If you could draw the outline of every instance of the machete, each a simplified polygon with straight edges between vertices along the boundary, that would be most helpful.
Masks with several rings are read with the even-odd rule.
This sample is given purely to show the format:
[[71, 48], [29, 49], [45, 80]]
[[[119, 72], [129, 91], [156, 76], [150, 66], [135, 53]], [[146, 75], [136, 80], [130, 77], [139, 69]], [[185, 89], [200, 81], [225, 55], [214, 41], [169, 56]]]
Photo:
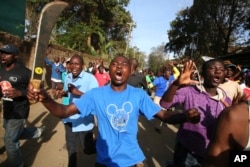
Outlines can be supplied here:
[[38, 26], [36, 44], [34, 55], [33, 70], [32, 69], [31, 83], [35, 89], [41, 87], [42, 81], [44, 74], [44, 69], [43, 71], [44, 65], [44, 61], [46, 52], [49, 42], [51, 34], [52, 31], [55, 25], [58, 18], [62, 12], [68, 5], [68, 3], [63, 1], [54, 1], [45, 5], [42, 10], [40, 16]]

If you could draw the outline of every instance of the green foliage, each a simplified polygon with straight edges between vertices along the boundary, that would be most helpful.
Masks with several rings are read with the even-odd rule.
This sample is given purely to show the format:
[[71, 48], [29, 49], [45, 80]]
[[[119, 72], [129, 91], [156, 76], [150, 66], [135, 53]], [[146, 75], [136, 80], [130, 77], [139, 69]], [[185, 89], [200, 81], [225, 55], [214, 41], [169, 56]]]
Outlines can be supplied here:
[[87, 45], [86, 41], [85, 41], [88, 36], [88, 28], [85, 23], [80, 23], [72, 27], [67, 28], [66, 32], [57, 36], [59, 37], [56, 38], [56, 42], [68, 48], [75, 50], [81, 51], [86, 50], [87, 46]]
[[152, 71], [156, 72], [159, 71], [161, 67], [165, 64], [168, 58], [164, 48], [164, 44], [161, 44], [160, 46], [152, 48], [152, 52], [149, 54], [148, 61], [148, 69], [149, 67]]
[[[127, 37], [128, 34], [127, 23], [132, 21], [131, 14], [127, 11], [125, 9], [130, 0], [68, 0], [69, 7], [64, 10], [57, 23], [55, 28], [52, 33], [51, 42], [64, 46], [68, 48], [78, 50], [86, 53], [90, 53], [95, 56], [102, 56], [107, 57], [111, 54], [116, 54], [116, 53], [124, 51]], [[39, 18], [39, 14], [42, 8], [50, 0], [27, 0], [27, 7], [29, 15], [28, 18], [32, 23]], [[36, 30], [36, 26], [34, 26]]]
[[179, 55], [189, 55], [189, 57], [198, 58], [203, 55], [211, 56], [216, 57], [225, 55], [229, 52], [229, 47], [233, 45], [244, 46], [249, 46], [249, 35], [250, 31], [246, 28], [249, 23], [250, 0], [198, 0], [194, 2], [193, 6], [182, 11], [178, 12], [176, 19], [171, 22], [171, 30], [168, 31], [169, 41], [166, 45], [166, 51], [173, 52]]

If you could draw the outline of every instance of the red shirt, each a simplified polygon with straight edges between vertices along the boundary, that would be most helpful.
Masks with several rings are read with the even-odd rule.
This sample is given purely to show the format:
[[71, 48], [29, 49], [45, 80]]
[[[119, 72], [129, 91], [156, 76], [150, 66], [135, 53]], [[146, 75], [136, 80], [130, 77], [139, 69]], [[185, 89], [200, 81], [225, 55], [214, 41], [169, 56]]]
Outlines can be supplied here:
[[110, 77], [108, 73], [101, 73], [97, 72], [95, 75], [96, 80], [97, 79], [99, 86], [103, 86], [109, 82], [110, 81]]
[[243, 89], [243, 90], [246, 95], [248, 100], [250, 100], [250, 88], [247, 87]]

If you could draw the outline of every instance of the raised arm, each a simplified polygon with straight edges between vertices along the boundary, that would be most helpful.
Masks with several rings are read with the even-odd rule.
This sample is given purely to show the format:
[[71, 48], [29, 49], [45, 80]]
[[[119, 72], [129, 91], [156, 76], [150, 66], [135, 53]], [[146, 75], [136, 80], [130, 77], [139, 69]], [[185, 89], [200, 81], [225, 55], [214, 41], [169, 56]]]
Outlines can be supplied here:
[[171, 102], [173, 99], [175, 93], [177, 89], [181, 88], [179, 87], [187, 86], [191, 84], [197, 84], [197, 81], [191, 79], [191, 76], [194, 70], [194, 62], [192, 62], [191, 60], [187, 62], [186, 63], [182, 72], [178, 78], [172, 83], [168, 89], [164, 94], [162, 97], [162, 101], [169, 102]]

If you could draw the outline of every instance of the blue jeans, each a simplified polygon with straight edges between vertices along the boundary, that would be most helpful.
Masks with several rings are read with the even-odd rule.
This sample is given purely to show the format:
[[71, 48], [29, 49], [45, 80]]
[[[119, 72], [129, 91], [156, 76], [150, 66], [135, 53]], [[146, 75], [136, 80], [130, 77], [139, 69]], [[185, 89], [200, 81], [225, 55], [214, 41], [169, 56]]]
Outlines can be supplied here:
[[196, 156], [192, 154], [186, 149], [178, 142], [177, 142], [175, 146], [174, 159], [173, 166], [176, 167], [200, 167], [202, 166], [202, 162], [203, 158], [199, 157]]
[[21, 151], [19, 145], [20, 145], [19, 140], [22, 139], [31, 139], [40, 137], [40, 135], [36, 128], [34, 127], [28, 128], [24, 128], [25, 123], [25, 119], [12, 119], [8, 120], [4, 119], [4, 121], [3, 126], [5, 130], [4, 141], [5, 146], [7, 153], [7, 166], [10, 167], [22, 167], [23, 165], [23, 163]]

